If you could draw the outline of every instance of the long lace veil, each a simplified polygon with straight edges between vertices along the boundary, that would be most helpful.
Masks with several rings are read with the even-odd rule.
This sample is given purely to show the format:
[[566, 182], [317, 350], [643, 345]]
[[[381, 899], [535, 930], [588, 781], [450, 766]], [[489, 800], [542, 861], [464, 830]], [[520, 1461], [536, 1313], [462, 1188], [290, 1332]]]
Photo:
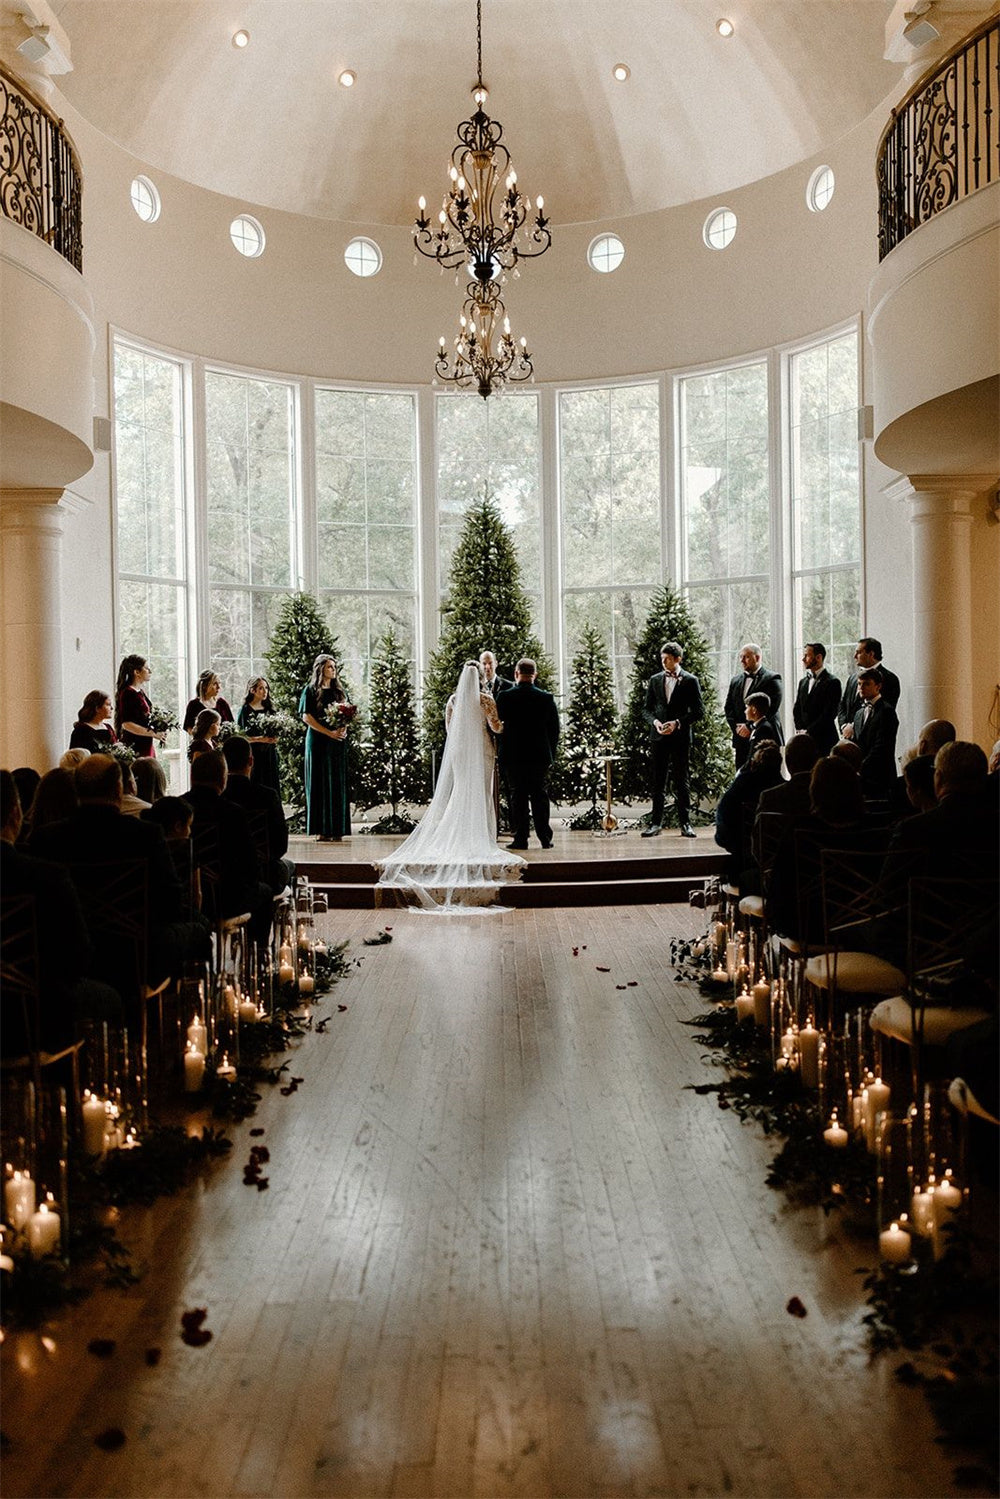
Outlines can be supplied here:
[[500, 884], [518, 878], [525, 862], [496, 845], [492, 804], [492, 749], [486, 732], [480, 698], [480, 678], [476, 663], [464, 666], [455, 691], [453, 709], [436, 789], [425, 816], [400, 847], [380, 862], [380, 885], [409, 889], [424, 908], [441, 910], [456, 905], [464, 907], [490, 904]]

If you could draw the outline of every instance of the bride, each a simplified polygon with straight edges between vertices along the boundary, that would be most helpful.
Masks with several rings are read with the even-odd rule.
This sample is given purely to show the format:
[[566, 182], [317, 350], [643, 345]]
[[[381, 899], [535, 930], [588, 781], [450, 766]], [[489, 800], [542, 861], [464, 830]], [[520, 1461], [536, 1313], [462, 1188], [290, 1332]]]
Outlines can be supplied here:
[[489, 730], [502, 731], [492, 696], [481, 691], [478, 662], [467, 662], [446, 710], [447, 739], [436, 788], [426, 815], [400, 847], [376, 865], [380, 872], [379, 886], [405, 890], [413, 894], [424, 909], [439, 911], [491, 905], [501, 884], [519, 880], [525, 861], [498, 846], [492, 787], [495, 750]]

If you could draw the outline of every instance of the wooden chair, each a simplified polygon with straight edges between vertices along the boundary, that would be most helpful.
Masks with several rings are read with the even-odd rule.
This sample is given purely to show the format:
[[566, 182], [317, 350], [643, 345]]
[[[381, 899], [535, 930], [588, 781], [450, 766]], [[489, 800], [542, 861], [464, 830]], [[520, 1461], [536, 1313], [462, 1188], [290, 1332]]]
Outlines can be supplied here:
[[[897, 965], [855, 946], [859, 930], [877, 917], [892, 920], [892, 914], [878, 910], [878, 890], [887, 844], [875, 842], [862, 849], [823, 849], [820, 853], [821, 893], [824, 951], [806, 960], [803, 979], [821, 995], [827, 1014], [833, 1017], [838, 997], [856, 1001], [867, 996], [883, 997], [897, 992], [906, 982], [906, 974]], [[897, 912], [896, 919], [905, 921], [905, 913]]]
[[222, 853], [219, 828], [211, 823], [196, 827], [192, 833], [193, 861], [199, 879], [202, 896], [202, 912], [213, 925], [213, 966], [216, 974], [223, 972], [226, 966], [227, 947], [244, 988], [249, 982], [249, 957], [246, 940], [246, 930], [251, 919], [251, 911], [222, 916], [221, 909]]

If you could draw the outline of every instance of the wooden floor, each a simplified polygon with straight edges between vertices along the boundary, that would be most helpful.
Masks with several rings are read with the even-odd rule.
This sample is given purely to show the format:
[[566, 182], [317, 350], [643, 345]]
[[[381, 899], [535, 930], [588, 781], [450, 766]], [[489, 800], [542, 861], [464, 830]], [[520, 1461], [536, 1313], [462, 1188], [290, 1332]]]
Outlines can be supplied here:
[[[698, 922], [684, 907], [630, 907], [452, 917], [394, 912], [391, 945], [362, 948], [380, 920], [371, 912], [331, 913], [326, 936], [349, 935], [364, 963], [336, 989], [328, 1032], [304, 1039], [291, 1066], [304, 1083], [290, 1098], [270, 1089], [255, 1119], [233, 1129], [235, 1158], [186, 1195], [125, 1219], [147, 1278], [129, 1293], [100, 1292], [48, 1332], [8, 1338], [3, 1350], [6, 1493], [11, 1496], [586, 1496], [940, 1496], [954, 1493], [948, 1461], [934, 1444], [923, 1396], [894, 1382], [889, 1359], [869, 1365], [863, 1346], [858, 1265], [871, 1262], [870, 1245], [842, 1245], [820, 1213], [787, 1211], [763, 1183], [768, 1147], [753, 1131], [684, 1086], [707, 1079], [706, 1065], [680, 1018], [698, 1012], [699, 998], [670, 979], [668, 939]], [[265, 1127], [270, 1191], [259, 1193], [241, 1182], [252, 1127]], [[197, 1350], [179, 1341], [180, 1313], [204, 1306], [213, 1341]], [[126, 1432], [126, 1446], [104, 1454], [92, 1439], [110, 1425]], [[116, 1339], [114, 1358], [101, 1362], [85, 1350], [94, 1336]], [[792, 1295], [806, 1304], [805, 1320], [786, 1313]], [[151, 1345], [164, 1351], [155, 1369], [143, 1357]]]
[[[715, 826], [697, 828], [694, 839], [682, 838], [677, 828], [667, 828], [658, 836], [644, 839], [635, 821], [610, 834], [570, 830], [564, 826], [564, 818], [553, 821], [553, 849], [543, 851], [532, 831], [526, 856], [529, 863], [544, 865], [570, 859], [576, 862], [697, 857], [709, 853], [717, 855], [721, 852], [715, 841]], [[321, 843], [314, 837], [293, 835], [290, 839], [288, 855], [302, 866], [330, 861], [368, 863], [383, 858], [402, 844], [403, 836], [364, 833], [364, 823], [355, 821], [353, 834], [338, 844]], [[500, 838], [501, 845], [508, 844], [511, 835], [505, 832]]]

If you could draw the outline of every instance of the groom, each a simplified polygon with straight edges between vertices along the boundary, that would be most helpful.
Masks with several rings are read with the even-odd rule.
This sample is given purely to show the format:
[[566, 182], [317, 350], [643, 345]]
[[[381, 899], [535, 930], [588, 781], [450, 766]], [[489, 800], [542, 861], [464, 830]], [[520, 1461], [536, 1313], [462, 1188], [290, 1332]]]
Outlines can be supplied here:
[[513, 838], [509, 848], [523, 851], [528, 847], [529, 824], [529, 805], [536, 833], [543, 848], [552, 848], [549, 799], [545, 784], [546, 773], [555, 756], [560, 730], [558, 709], [552, 695], [535, 686], [536, 662], [523, 657], [515, 668], [515, 686], [497, 696], [496, 705], [503, 727], [498, 743], [501, 764], [508, 784]]

